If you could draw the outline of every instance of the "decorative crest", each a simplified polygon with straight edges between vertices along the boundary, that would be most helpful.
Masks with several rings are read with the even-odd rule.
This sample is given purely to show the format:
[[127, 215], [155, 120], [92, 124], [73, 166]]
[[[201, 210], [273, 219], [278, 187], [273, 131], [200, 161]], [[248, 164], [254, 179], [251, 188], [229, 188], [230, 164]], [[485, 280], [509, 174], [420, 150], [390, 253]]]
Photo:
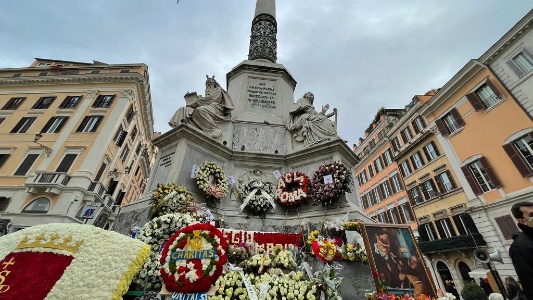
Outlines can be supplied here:
[[79, 247], [83, 244], [83, 240], [77, 241], [73, 241], [71, 234], [62, 240], [58, 234], [54, 234], [48, 238], [43, 234], [42, 234], [33, 239], [30, 242], [30, 238], [26, 235], [24, 238], [19, 244], [16, 249], [39, 248], [48, 248], [62, 250], [67, 251], [73, 253], [77, 253]]

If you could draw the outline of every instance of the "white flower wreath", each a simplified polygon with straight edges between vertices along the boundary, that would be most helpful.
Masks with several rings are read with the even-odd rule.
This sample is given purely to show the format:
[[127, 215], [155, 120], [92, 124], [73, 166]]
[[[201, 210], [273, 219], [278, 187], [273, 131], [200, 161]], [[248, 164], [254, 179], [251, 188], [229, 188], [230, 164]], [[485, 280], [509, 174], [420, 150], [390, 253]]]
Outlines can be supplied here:
[[228, 186], [226, 177], [223, 169], [217, 164], [213, 162], [204, 162], [200, 167], [197, 173], [196, 177], [196, 181], [199, 188], [207, 194], [208, 200], [214, 200], [218, 201], [226, 195], [228, 191]]
[[276, 207], [274, 200], [275, 191], [274, 186], [271, 182], [263, 181], [259, 179], [255, 178], [245, 184], [243, 190], [243, 194], [245, 198], [242, 205], [240, 206], [241, 212], [245, 207], [249, 207], [252, 213], [259, 214], [264, 214], [268, 209]]

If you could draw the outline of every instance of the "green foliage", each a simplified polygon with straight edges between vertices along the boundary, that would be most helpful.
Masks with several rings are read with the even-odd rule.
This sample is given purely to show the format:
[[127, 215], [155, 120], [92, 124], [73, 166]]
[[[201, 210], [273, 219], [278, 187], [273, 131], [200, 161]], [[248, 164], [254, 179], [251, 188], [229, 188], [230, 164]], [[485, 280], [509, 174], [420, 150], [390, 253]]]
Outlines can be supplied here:
[[466, 283], [465, 283], [462, 292], [461, 290], [461, 295], [463, 299], [464, 300], [488, 300], [488, 298], [483, 289], [478, 285], [474, 282], [468, 282]]

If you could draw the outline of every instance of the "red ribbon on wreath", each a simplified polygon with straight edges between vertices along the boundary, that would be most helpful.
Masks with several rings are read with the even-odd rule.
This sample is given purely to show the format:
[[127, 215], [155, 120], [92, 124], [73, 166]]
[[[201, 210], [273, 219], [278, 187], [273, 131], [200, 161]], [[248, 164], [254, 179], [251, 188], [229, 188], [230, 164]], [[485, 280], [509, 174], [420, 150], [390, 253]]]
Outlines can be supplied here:
[[[164, 246], [160, 262], [161, 264], [161, 274], [167, 290], [172, 292], [191, 293], [206, 292], [222, 273], [224, 264], [227, 262], [227, 243], [221, 231], [212, 225], [208, 224], [192, 224], [181, 229], [171, 236]], [[211, 245], [207, 248], [202, 248], [207, 244]]]
[[311, 243], [312, 250], [316, 257], [326, 264], [332, 261], [340, 258], [341, 256], [338, 250], [337, 245], [333, 240], [325, 239], [320, 241], [316, 240]]

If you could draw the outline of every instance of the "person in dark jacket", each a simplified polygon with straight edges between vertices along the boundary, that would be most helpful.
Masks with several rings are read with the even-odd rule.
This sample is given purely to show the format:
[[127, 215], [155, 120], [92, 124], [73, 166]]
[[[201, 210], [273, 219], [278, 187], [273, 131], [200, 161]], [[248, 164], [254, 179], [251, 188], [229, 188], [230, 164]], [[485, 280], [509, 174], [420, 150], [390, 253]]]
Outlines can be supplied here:
[[483, 289], [487, 296], [488, 296], [492, 293], [493, 293], [492, 287], [490, 285], [487, 278], [480, 278], [480, 287]]
[[527, 299], [533, 299], [533, 219], [533, 202], [520, 202], [513, 205], [511, 209], [512, 214], [516, 218], [518, 225], [522, 232], [513, 236], [513, 242], [510, 247], [509, 253], [524, 293]]
[[508, 295], [507, 295], [509, 300], [527, 300], [519, 284], [513, 277], [509, 276], [508, 275], [505, 279], [505, 287]]

